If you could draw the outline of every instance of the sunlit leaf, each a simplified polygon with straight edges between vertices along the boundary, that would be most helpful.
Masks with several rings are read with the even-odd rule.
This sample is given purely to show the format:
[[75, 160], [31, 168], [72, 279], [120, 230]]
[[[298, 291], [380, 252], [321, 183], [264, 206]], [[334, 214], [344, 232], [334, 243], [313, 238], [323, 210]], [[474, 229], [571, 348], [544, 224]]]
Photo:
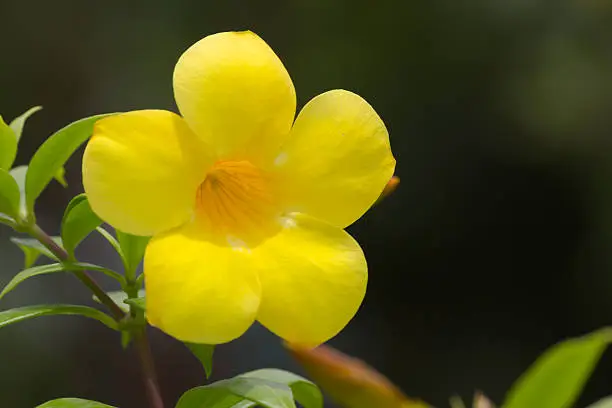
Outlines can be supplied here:
[[53, 178], [65, 188], [69, 187], [68, 186], [68, 184], [65, 178], [65, 167], [61, 166], [55, 174]]
[[19, 141], [22, 135], [24, 126], [26, 121], [35, 113], [41, 110], [43, 108], [40, 106], [36, 106], [31, 108], [21, 115], [17, 117], [11, 121], [10, 125], [9, 125], [13, 132], [15, 136], [17, 141]]
[[286, 385], [256, 378], [248, 378], [239, 376], [228, 380], [219, 381], [209, 385], [195, 388], [188, 391], [183, 395], [177, 404], [175, 408], [195, 408], [210, 407], [229, 408], [245, 402], [254, 403], [254, 405], [245, 405], [248, 406], [255, 406], [255, 404], [267, 408], [296, 408], [291, 389]]
[[137, 309], [144, 312], [146, 311], [146, 302], [145, 297], [141, 297], [137, 298], [129, 299], [124, 300], [124, 303], [129, 304], [127, 305], [133, 306]]
[[17, 140], [12, 130], [4, 121], [0, 115], [0, 169], [8, 171], [11, 168], [16, 156], [17, 150]]
[[45, 265], [29, 268], [18, 273], [13, 277], [0, 293], [0, 299], [4, 297], [8, 293], [21, 283], [27, 279], [40, 275], [64, 271], [64, 266], [58, 263], [53, 264]]
[[75, 249], [79, 243], [101, 224], [102, 222], [92, 210], [85, 194], [80, 194], [72, 199], [65, 211], [62, 222], [61, 233], [65, 248], [69, 254], [73, 254]]
[[37, 408], [115, 408], [115, 407], [105, 404], [99, 402], [81, 399], [75, 398], [62, 398], [60, 399], [53, 400], [45, 403], [36, 407]]
[[605, 349], [612, 339], [612, 332], [606, 329], [578, 338], [567, 340], [556, 345], [547, 350], [514, 384], [509, 392], [503, 405], [504, 408], [523, 408], [527, 407], [550, 408], [569, 407], [573, 405]]
[[121, 248], [126, 269], [126, 276], [133, 278], [139, 265], [143, 258], [146, 247], [151, 237], [136, 236], [116, 230], [117, 238]]
[[242, 377], [253, 378], [257, 378], [283, 384], [289, 386], [293, 394], [293, 398], [305, 408], [323, 408], [323, 397], [321, 392], [315, 384], [308, 380], [298, 375], [284, 370], [276, 369], [261, 369], [240, 375]]
[[247, 408], [259, 406], [257, 403], [250, 400], [247, 400], [240, 396], [238, 396], [227, 390], [210, 388], [199, 387], [188, 391], [181, 397], [175, 408], [202, 408], [206, 407], [217, 408]]
[[[127, 292], [123, 291], [111, 291], [106, 293], [119, 308], [126, 314], [130, 312], [130, 307], [125, 302], [128, 298]], [[133, 334], [130, 330], [121, 330], [121, 345], [124, 350], [127, 348], [132, 340]], [[101, 304], [103, 303], [94, 295], [93, 300]], [[138, 292], [139, 296], [144, 296], [144, 291], [143, 289]]]
[[23, 267], [26, 269], [31, 268], [36, 262], [40, 256], [41, 254], [39, 250], [32, 248], [24, 246], [19, 246], [19, 247], [23, 253]]
[[95, 319], [106, 325], [108, 327], [117, 330], [117, 324], [110, 316], [96, 309], [84, 306], [76, 305], [50, 304], [52, 305], [36, 305], [23, 307], [7, 310], [0, 312], [0, 328], [15, 323], [41, 316], [58, 315], [78, 315]]
[[97, 227], [96, 229], [111, 245], [120, 256], [123, 260], [124, 258], [123, 252], [119, 243], [115, 237], [110, 233], [102, 227]]
[[[105, 293], [123, 310], [128, 312], [129, 308], [126, 304], [122, 303], [128, 298], [127, 295], [124, 291], [110, 291]], [[102, 303], [94, 294], [93, 299], [98, 303], [102, 304]]]
[[[128, 298], [128, 297], [125, 291], [111, 291], [105, 293], [125, 312], [129, 312], [129, 306], [125, 302]], [[139, 290], [139, 296], [144, 296], [145, 290]], [[96, 302], [101, 303], [99, 299], [94, 295], [93, 298]]]
[[66, 270], [71, 271], [91, 271], [100, 272], [118, 281], [122, 286], [125, 284], [125, 280], [123, 276], [117, 272], [105, 267], [89, 263], [77, 262], [65, 263]]
[[417, 408], [425, 408], [430, 406], [421, 401], [406, 397], [400, 389], [380, 373], [360, 360], [346, 355], [328, 346], [323, 345], [313, 349], [296, 345], [287, 345], [292, 354], [305, 369], [311, 378], [342, 407], [353, 408], [388, 407]]
[[103, 114], [82, 119], [72, 123], [61, 129], [48, 138], [35, 153], [30, 163], [26, 181], [26, 200], [28, 211], [33, 212], [35, 201], [45, 188], [58, 172], [75, 150], [91, 136], [95, 122], [110, 114]]
[[0, 224], [3, 224], [11, 226], [11, 227], [15, 225], [15, 221], [13, 218], [1, 213], [0, 214]]
[[206, 344], [186, 343], [185, 344], [201, 363], [205, 371], [206, 378], [208, 378], [212, 375], [213, 363], [213, 357], [215, 346]]
[[[25, 268], [31, 267], [41, 255], [43, 255], [55, 261], [59, 261], [55, 255], [51, 253], [48, 249], [37, 240], [32, 238], [23, 238], [11, 237], [10, 241], [17, 245], [23, 252], [25, 256]], [[56, 236], [51, 237], [54, 242], [60, 246], [62, 246], [61, 238]]]
[[25, 181], [27, 173], [28, 166], [23, 165], [21, 166], [17, 166], [10, 170], [10, 173], [16, 182], [19, 190], [20, 196], [19, 209], [21, 216], [25, 218], [27, 216], [27, 212], [25, 198]]
[[20, 195], [18, 186], [16, 182], [9, 172], [0, 168], [0, 213], [3, 213], [15, 219], [19, 218]]
[[[30, 261], [34, 264], [40, 255], [43, 255], [50, 259], [52, 259], [55, 261], [59, 261], [56, 256], [37, 240], [33, 238], [23, 238], [11, 237], [10, 240], [22, 250], [26, 257], [36, 257], [32, 259], [26, 259], [26, 264]], [[62, 239], [59, 237], [50, 237], [57, 245], [62, 246]], [[25, 266], [28, 268], [30, 266]]]
[[587, 408], [612, 408], [612, 396], [603, 399], [593, 404], [588, 406]]

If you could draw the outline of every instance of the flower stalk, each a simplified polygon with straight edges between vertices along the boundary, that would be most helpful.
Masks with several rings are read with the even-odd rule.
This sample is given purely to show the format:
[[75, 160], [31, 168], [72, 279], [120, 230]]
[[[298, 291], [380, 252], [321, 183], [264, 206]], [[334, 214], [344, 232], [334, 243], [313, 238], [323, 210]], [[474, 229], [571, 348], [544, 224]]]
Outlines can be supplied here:
[[143, 327], [140, 332], [135, 335], [134, 342], [140, 359], [145, 386], [149, 402], [151, 408], [164, 408], [164, 404], [161, 395], [150, 347], [146, 332], [146, 327]]
[[[126, 315], [117, 304], [112, 300], [89, 274], [85, 271], [73, 271], [74, 275], [86, 286], [90, 289], [93, 293], [110, 311], [114, 318], [119, 321]], [[67, 262], [71, 259], [65, 249], [55, 243], [52, 238], [37, 225], [33, 224], [27, 231], [32, 237], [36, 239], [42, 244], [62, 262]]]
[[[141, 364], [145, 387], [151, 408], [164, 408], [149, 344], [146, 333], [146, 325], [138, 330], [134, 337], [134, 342]], [[115, 303], [89, 274], [85, 271], [72, 271], [77, 278], [86, 286], [90, 289], [95, 296], [108, 308], [115, 320], [119, 322], [127, 316], [122, 309]], [[66, 250], [59, 245], [44, 231], [37, 224], [33, 224], [25, 230], [29, 234], [43, 245], [61, 261], [65, 263], [70, 262], [70, 256]]]

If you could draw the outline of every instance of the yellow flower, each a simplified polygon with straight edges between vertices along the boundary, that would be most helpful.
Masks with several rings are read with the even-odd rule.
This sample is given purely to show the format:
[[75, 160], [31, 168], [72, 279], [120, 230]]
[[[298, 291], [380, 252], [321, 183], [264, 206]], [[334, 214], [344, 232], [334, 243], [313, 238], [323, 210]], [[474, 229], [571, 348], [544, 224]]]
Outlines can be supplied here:
[[240, 336], [256, 320], [287, 341], [308, 345], [320, 344], [338, 333], [355, 314], [365, 295], [368, 269], [361, 248], [343, 229], [355, 221], [374, 203], [393, 174], [395, 165], [385, 126], [371, 106], [358, 95], [342, 90], [333, 90], [314, 97], [302, 110], [295, 121], [296, 97], [292, 81], [280, 60], [263, 40], [251, 32], [229, 32], [207, 36], [188, 49], [176, 63], [173, 81], [175, 97], [182, 116], [159, 110], [134, 111], [99, 120], [86, 149], [83, 164], [84, 187], [94, 211], [113, 226], [128, 233], [154, 236], [147, 248], [144, 263], [148, 322], [182, 341], [213, 344], [227, 342]]

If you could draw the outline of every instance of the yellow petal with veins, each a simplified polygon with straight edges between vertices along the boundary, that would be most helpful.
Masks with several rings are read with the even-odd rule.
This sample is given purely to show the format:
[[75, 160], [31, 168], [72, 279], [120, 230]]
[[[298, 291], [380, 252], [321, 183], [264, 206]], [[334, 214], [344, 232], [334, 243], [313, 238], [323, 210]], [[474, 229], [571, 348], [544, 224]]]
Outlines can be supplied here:
[[255, 165], [273, 156], [287, 136], [295, 115], [296, 99], [294, 87], [285, 67], [269, 46], [253, 32], [228, 32], [211, 35], [199, 41], [183, 53], [175, 67], [174, 76], [174, 93], [180, 112], [195, 132], [214, 148], [220, 159], [250, 159]]
[[257, 317], [260, 322], [277, 335], [291, 342], [308, 345], [317, 345], [331, 338], [344, 328], [357, 311], [365, 294], [367, 283], [367, 265], [362, 250], [352, 237], [342, 230], [301, 214], [295, 214], [290, 218], [283, 219], [283, 229], [278, 233], [252, 250], [252, 261], [259, 272], [262, 289], [262, 301]]
[[306, 213], [341, 228], [351, 224], [367, 211], [377, 199], [392, 176], [395, 168], [395, 160], [391, 152], [388, 135], [385, 125], [370, 105], [356, 94], [342, 90], [333, 90], [315, 97], [300, 112], [287, 142], [282, 148], [274, 163], [276, 173], [284, 180], [286, 205], [291, 210]]
[[197, 343], [216, 344], [227, 342], [242, 335], [254, 321], [260, 302], [260, 286], [259, 279], [250, 261], [250, 255], [242, 248], [233, 247], [227, 243], [219, 243], [196, 223], [189, 223], [183, 227], [155, 237], [151, 241], [147, 248], [144, 261], [147, 318], [150, 323], [181, 341]]
[[121, 114], [102, 119], [96, 123], [93, 135], [86, 147], [83, 160], [83, 184], [93, 210], [104, 220], [122, 231], [137, 235], [151, 235], [177, 226], [188, 220], [194, 212], [197, 189], [213, 161], [210, 153], [179, 116], [171, 112], [156, 110], [145, 110]]

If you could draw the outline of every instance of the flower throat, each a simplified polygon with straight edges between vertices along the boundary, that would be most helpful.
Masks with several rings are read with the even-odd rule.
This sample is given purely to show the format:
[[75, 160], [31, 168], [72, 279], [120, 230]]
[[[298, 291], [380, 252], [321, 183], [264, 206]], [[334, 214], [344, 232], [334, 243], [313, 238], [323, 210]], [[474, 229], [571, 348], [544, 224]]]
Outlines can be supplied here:
[[270, 179], [259, 169], [248, 161], [218, 161], [210, 169], [197, 191], [197, 217], [203, 217], [208, 221], [213, 232], [219, 234], [246, 241], [260, 230], [267, 230], [270, 223], [278, 213], [278, 206], [272, 198]]

